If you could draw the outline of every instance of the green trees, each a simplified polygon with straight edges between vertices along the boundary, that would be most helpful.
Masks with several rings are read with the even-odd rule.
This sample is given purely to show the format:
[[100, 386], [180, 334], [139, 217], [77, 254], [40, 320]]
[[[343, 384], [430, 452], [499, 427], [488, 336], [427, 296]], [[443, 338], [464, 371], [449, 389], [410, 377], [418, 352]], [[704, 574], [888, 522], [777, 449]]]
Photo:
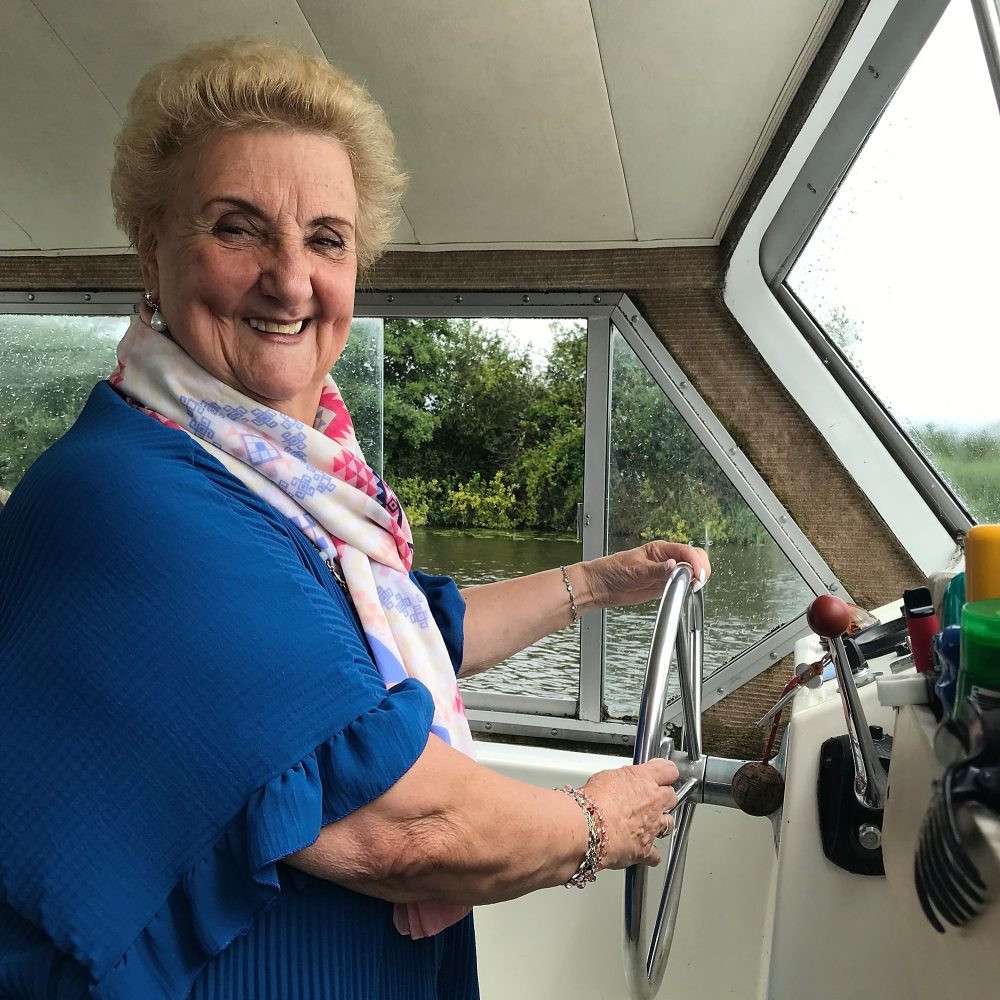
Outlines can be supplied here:
[[471, 320], [427, 319], [387, 320], [385, 324], [384, 383], [385, 470], [415, 524], [572, 530], [582, 485], [585, 345], [583, 330], [572, 324], [557, 328], [545, 368], [536, 371], [528, 354]]
[[704, 446], [687, 425], [622, 338], [614, 336], [611, 424], [611, 457], [609, 481], [610, 535], [631, 542], [659, 537], [678, 541], [703, 540], [706, 535], [711, 541], [758, 545], [767, 538], [765, 530]]
[[526, 524], [554, 530], [574, 531], [576, 524], [576, 506], [583, 498], [586, 344], [585, 327], [581, 324], [558, 324], [552, 324], [553, 339], [544, 368], [538, 377], [535, 397], [525, 415], [525, 447], [512, 467], [510, 477], [519, 487], [519, 505]]
[[128, 321], [126, 317], [9, 315], [0, 318], [0, 487], [11, 490], [38, 455], [58, 439], [72, 423], [96, 382], [114, 371], [116, 345]]

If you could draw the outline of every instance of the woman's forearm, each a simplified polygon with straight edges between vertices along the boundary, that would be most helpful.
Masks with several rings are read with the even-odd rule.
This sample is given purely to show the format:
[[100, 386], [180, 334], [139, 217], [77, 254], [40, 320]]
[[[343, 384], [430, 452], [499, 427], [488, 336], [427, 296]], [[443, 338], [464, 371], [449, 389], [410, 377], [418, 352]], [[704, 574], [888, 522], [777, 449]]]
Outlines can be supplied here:
[[[462, 591], [466, 603], [464, 656], [459, 676], [466, 676], [482, 671], [570, 623], [572, 606], [559, 568], [544, 572]], [[657, 540], [608, 556], [567, 566], [566, 571], [574, 591], [578, 614], [597, 608], [634, 605], [659, 598], [670, 573], [678, 561], [689, 563], [695, 571], [695, 578], [705, 582], [712, 571], [707, 555], [703, 550], [681, 543]]]
[[588, 847], [587, 821], [577, 804], [565, 795], [505, 778], [483, 767], [432, 737], [412, 769], [381, 797], [338, 822], [323, 828], [316, 843], [285, 860], [295, 867], [363, 893], [396, 902], [433, 901], [471, 905], [509, 899], [540, 888], [564, 884], [574, 874]]
[[[557, 630], [571, 624], [572, 618], [570, 597], [559, 568], [539, 573], [463, 590], [462, 594], [466, 602], [463, 662], [458, 676], [466, 677], [484, 670]], [[582, 615], [594, 606], [585, 569], [580, 562], [566, 567], [567, 574], [573, 587], [578, 614]]]

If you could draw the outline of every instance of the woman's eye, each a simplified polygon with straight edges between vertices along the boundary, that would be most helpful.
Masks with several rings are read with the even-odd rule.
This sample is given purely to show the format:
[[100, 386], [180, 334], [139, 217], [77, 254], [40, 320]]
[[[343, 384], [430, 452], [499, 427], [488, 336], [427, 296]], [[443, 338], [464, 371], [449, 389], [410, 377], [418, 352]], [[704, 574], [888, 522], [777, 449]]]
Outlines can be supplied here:
[[215, 232], [220, 235], [232, 238], [241, 239], [252, 238], [255, 234], [249, 225], [243, 221], [225, 219], [216, 224]]
[[314, 237], [312, 241], [315, 246], [325, 250], [340, 250], [344, 249], [344, 243], [342, 239], [334, 234], [322, 234]]

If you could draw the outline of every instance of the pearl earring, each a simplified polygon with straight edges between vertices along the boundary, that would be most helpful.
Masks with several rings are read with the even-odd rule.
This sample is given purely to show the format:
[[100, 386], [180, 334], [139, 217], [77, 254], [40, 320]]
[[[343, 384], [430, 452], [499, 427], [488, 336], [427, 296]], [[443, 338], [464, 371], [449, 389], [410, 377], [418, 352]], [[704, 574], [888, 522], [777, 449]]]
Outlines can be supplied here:
[[144, 300], [146, 304], [152, 311], [152, 315], [149, 322], [150, 327], [159, 333], [165, 333], [167, 330], [167, 324], [159, 308], [159, 303], [156, 302], [149, 290], [144, 290]]

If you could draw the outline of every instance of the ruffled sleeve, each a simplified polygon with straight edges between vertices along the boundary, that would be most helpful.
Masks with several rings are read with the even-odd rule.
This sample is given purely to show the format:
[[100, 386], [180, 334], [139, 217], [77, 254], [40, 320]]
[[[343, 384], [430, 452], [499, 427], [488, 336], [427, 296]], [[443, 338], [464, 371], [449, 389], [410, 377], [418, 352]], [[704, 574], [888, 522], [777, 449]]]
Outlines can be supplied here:
[[316, 841], [321, 827], [342, 817], [382, 794], [398, 780], [422, 751], [434, 709], [428, 691], [410, 679], [392, 689], [382, 701], [300, 761], [256, 790], [206, 855], [184, 875], [132, 945], [91, 992], [97, 1000], [123, 1000], [183, 996], [205, 965], [275, 902], [290, 872], [279, 869], [278, 862]]
[[456, 674], [461, 667], [464, 651], [464, 620], [466, 605], [456, 582], [451, 577], [430, 575], [419, 571], [413, 571], [410, 575], [426, 596], [430, 609], [444, 641]]

